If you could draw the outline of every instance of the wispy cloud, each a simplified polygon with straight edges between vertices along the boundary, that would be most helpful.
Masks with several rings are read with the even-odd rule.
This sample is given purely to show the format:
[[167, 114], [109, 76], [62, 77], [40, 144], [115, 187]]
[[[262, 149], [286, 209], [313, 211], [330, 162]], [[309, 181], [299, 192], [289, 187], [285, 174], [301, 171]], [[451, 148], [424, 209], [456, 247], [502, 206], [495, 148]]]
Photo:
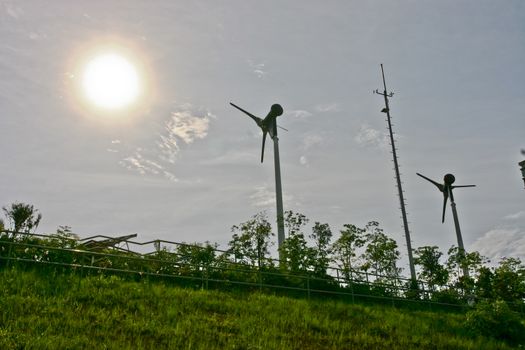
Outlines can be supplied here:
[[511, 220], [516, 220], [520, 218], [525, 218], [525, 211], [521, 211], [513, 214], [510, 214], [504, 217], [504, 219]]
[[119, 147], [130, 155], [120, 160], [119, 164], [129, 170], [135, 171], [142, 175], [153, 175], [162, 176], [171, 181], [179, 181], [172, 170], [182, 146], [191, 144], [197, 140], [205, 138], [208, 134], [210, 120], [215, 117], [209, 111], [199, 108], [193, 108], [190, 104], [185, 104], [178, 107], [163, 124], [163, 128], [154, 142], [154, 146], [145, 148], [139, 147], [131, 148], [120, 140], [116, 139], [111, 141], [112, 147], [107, 150], [110, 152], [119, 152]]
[[319, 112], [325, 113], [330, 112], [339, 112], [341, 109], [339, 104], [337, 103], [330, 103], [328, 104], [320, 104], [315, 107], [315, 109]]
[[[275, 192], [273, 188], [269, 188], [266, 184], [262, 186], [256, 187], [255, 192], [249, 196], [252, 205], [257, 207], [261, 207], [270, 208], [275, 206], [276, 201], [276, 197]], [[285, 194], [283, 194], [283, 202], [288, 206], [293, 200], [293, 196]]]
[[305, 151], [306, 151], [314, 147], [322, 144], [324, 140], [322, 136], [318, 134], [308, 134], [302, 138], [302, 146]]
[[199, 109], [195, 109], [190, 105], [182, 105], [178, 111], [173, 112], [169, 120], [165, 122], [164, 129], [160, 135], [157, 144], [161, 152], [162, 159], [173, 164], [180, 150], [179, 141], [188, 145], [192, 143], [197, 139], [202, 139], [207, 136], [210, 122], [210, 118], [215, 118], [210, 112]]
[[259, 78], [263, 78], [267, 73], [265, 69], [265, 63], [256, 63], [250, 60], [248, 60], [248, 63], [251, 68], [253, 73]]
[[512, 257], [519, 258], [525, 261], [525, 232], [516, 227], [512, 228], [497, 228], [487, 232], [472, 244], [471, 249], [475, 251], [478, 251], [483, 255], [491, 259], [494, 264], [504, 257]]
[[160, 164], [154, 161], [147, 158], [143, 155], [143, 149], [138, 148], [134, 154], [123, 159], [118, 163], [126, 168], [130, 170], [136, 171], [142, 175], [150, 174], [155, 175], [162, 175], [166, 178], [171, 181], [179, 181], [174, 174], [167, 170]]
[[360, 130], [354, 138], [354, 140], [359, 146], [369, 148], [377, 148], [383, 151], [387, 150], [388, 146], [388, 137], [386, 133], [373, 128], [367, 124], [362, 124]]
[[9, 2], [5, 2], [4, 1], [3, 6], [5, 9], [5, 10], [9, 16], [15, 19], [19, 19], [23, 12], [21, 8], [13, 5], [13, 4]]
[[269, 190], [266, 186], [261, 186], [256, 188], [255, 192], [249, 197], [251, 200], [252, 205], [253, 205], [257, 207], [266, 207], [273, 206], [275, 203], [275, 194], [274, 192]]
[[307, 118], [313, 115], [309, 112], [305, 110], [285, 110], [284, 114], [288, 117], [290, 117], [300, 119]]
[[525, 211], [521, 211], [516, 213], [510, 214], [505, 216], [501, 224], [497, 227], [488, 231], [474, 242], [471, 249], [478, 251], [483, 255], [489, 257], [493, 263], [497, 263], [502, 257], [512, 257], [519, 258], [525, 262]]

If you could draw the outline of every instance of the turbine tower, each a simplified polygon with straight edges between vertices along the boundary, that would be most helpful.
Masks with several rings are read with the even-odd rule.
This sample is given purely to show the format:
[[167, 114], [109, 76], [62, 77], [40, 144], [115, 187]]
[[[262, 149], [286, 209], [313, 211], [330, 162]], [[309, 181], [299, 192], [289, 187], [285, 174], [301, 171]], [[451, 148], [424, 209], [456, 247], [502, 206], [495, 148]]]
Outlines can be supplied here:
[[[475, 185], [458, 185], [454, 186], [452, 185], [455, 181], [455, 176], [452, 174], [446, 174], [444, 177], [443, 184], [438, 183], [435, 181], [417, 172], [417, 175], [432, 183], [442, 192], [444, 197], [443, 203], [442, 220], [443, 224], [445, 219], [446, 206], [448, 198], [450, 198], [450, 203], [452, 210], [459, 250], [462, 257], [464, 257], [466, 252], [464, 246], [457, 212], [452, 190], [455, 188], [468, 187], [475, 187]], [[464, 277], [469, 277], [468, 266], [462, 266]]]
[[285, 239], [284, 228], [284, 217], [282, 193], [279, 150], [276, 118], [284, 113], [281, 105], [277, 104], [272, 104], [270, 111], [264, 119], [258, 117], [254, 115], [234, 104], [230, 102], [230, 105], [241, 111], [254, 120], [261, 129], [263, 133], [261, 157], [261, 164], [264, 159], [265, 142], [268, 133], [274, 142], [274, 158], [276, 199], [277, 219], [278, 237], [278, 246], [280, 249]]
[[400, 176], [399, 166], [393, 133], [390, 114], [389, 103], [388, 98], [393, 97], [393, 93], [387, 93], [387, 89], [384, 75], [383, 64], [381, 64], [382, 78], [384, 87], [384, 91], [382, 93], [377, 90], [373, 92], [384, 97], [385, 105], [381, 112], [386, 113], [387, 117], [388, 127], [393, 156], [394, 168], [396, 177], [399, 200], [400, 200], [400, 207], [402, 215], [403, 225], [408, 253], [409, 264], [412, 282], [416, 282], [416, 275], [413, 258], [412, 251], [410, 233], [408, 225], [404, 195], [402, 187], [402, 182]]

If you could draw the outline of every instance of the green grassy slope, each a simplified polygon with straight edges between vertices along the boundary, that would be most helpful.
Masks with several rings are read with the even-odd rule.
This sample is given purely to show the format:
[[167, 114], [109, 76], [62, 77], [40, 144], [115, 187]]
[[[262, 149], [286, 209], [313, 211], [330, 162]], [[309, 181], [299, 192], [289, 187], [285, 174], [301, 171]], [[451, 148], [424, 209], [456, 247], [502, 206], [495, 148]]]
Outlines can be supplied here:
[[507, 345], [490, 339], [469, 337], [463, 327], [464, 315], [451, 313], [402, 310], [383, 306], [364, 306], [332, 301], [309, 301], [259, 294], [244, 294], [184, 289], [151, 282], [132, 282], [113, 277], [94, 276], [81, 278], [74, 275], [56, 275], [3, 269], [0, 273], [0, 349], [260, 349], [509, 349]]

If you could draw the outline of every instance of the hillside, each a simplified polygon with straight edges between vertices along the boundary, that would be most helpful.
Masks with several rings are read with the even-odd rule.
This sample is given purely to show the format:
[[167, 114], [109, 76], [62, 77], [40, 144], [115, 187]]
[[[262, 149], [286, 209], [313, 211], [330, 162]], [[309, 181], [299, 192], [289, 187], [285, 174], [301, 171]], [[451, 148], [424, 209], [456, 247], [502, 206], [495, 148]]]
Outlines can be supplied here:
[[117, 277], [44, 274], [11, 269], [0, 271], [0, 349], [7, 349], [190, 349], [511, 349], [509, 345], [486, 338], [469, 336], [463, 325], [465, 314], [406, 310], [383, 306], [364, 306], [332, 301], [294, 299], [256, 293], [241, 294], [185, 289], [149, 281], [136, 282], [123, 280]]

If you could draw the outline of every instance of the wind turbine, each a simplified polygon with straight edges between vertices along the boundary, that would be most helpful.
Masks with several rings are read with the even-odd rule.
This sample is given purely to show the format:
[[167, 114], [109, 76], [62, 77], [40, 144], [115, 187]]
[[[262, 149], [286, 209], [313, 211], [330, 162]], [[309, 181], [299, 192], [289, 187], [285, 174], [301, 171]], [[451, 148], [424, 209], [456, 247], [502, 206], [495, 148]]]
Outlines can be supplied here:
[[[417, 175], [432, 183], [442, 192], [444, 197], [443, 203], [442, 220], [443, 224], [445, 219], [446, 206], [448, 198], [450, 198], [450, 203], [452, 210], [457, 238], [458, 242], [458, 246], [462, 255], [464, 255], [465, 251], [460, 228], [458, 216], [452, 190], [455, 188], [470, 187], [474, 187], [477, 185], [452, 185], [455, 181], [455, 176], [449, 173], [445, 175], [443, 181], [443, 185], [419, 173]], [[469, 275], [467, 266], [463, 266], [463, 272], [464, 276], [468, 277]]]
[[252, 118], [261, 129], [263, 133], [261, 157], [261, 163], [263, 162], [264, 158], [265, 143], [268, 133], [274, 142], [274, 159], [276, 191], [277, 222], [278, 234], [278, 246], [280, 249], [284, 241], [284, 216], [282, 194], [279, 151], [277, 130], [278, 126], [276, 120], [277, 117], [283, 115], [283, 109], [281, 105], [277, 104], [272, 104], [270, 111], [264, 119], [258, 117], [252, 114], [238, 106], [232, 103], [229, 104]]

